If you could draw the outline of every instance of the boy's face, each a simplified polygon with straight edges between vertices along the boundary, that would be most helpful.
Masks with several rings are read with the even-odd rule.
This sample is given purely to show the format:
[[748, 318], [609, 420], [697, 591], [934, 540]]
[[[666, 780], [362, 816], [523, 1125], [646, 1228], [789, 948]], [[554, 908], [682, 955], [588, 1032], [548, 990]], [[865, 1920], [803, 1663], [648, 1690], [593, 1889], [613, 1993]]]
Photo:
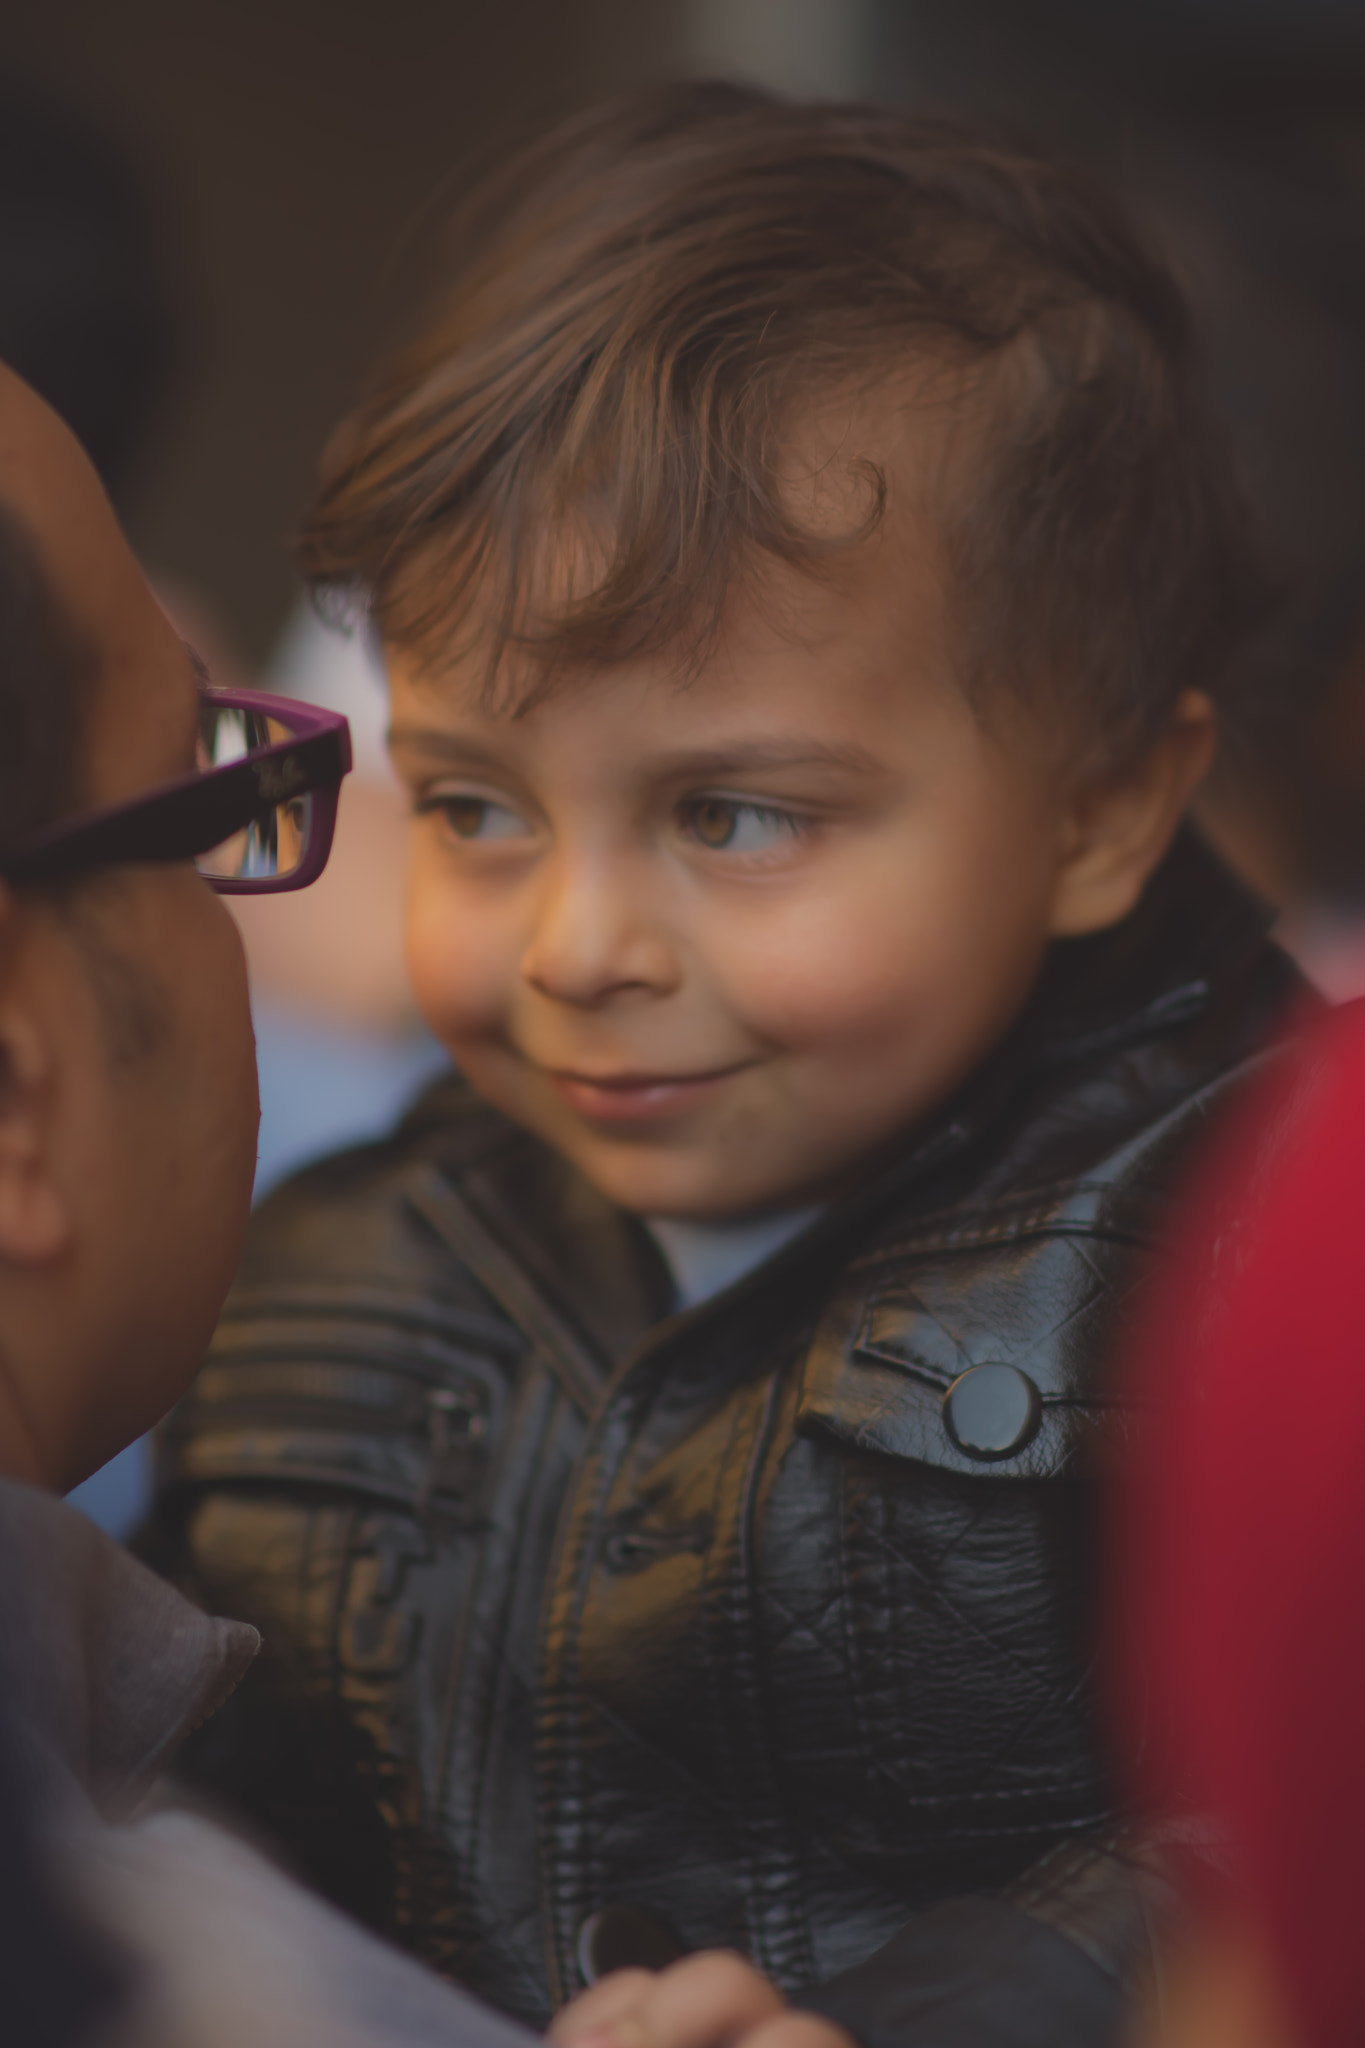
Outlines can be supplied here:
[[391, 657], [393, 756], [416, 801], [407, 930], [411, 974], [424, 1015], [470, 1081], [493, 1103], [565, 1154], [610, 1198], [635, 1212], [708, 1218], [793, 1206], [830, 1196], [944, 1099], [998, 1040], [1025, 1001], [1052, 931], [1074, 833], [1065, 780], [1022, 715], [982, 724], [955, 681], [943, 587], [909, 520], [892, 521], [825, 582], [780, 569], [731, 603], [713, 654], [685, 681], [665, 662], [631, 662], [573, 679], [519, 717], [481, 707], [478, 654], [429, 682], [398, 652]]

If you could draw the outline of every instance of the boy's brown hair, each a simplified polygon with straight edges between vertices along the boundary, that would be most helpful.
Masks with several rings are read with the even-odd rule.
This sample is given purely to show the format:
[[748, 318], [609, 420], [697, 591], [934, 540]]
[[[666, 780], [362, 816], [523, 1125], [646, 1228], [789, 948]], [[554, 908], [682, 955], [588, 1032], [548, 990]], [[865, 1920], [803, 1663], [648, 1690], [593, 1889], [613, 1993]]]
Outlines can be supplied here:
[[[1227, 693], [1233, 652], [1257, 608], [1260, 579], [1237, 492], [1195, 400], [1188, 319], [1173, 281], [1140, 245], [1119, 209], [1078, 176], [1012, 143], [867, 105], [786, 105], [755, 91], [699, 84], [640, 94], [564, 124], [516, 156], [457, 216], [451, 265], [417, 338], [392, 359], [328, 447], [319, 495], [299, 537], [299, 564], [313, 584], [361, 591], [382, 637], [438, 664], [463, 631], [491, 629], [490, 678], [506, 645], [531, 649], [545, 669], [705, 646], [735, 572], [757, 549], [816, 574], [842, 542], [811, 532], [783, 479], [783, 456], [801, 411], [836, 391], [908, 372], [977, 422], [967, 476], [942, 489], [940, 533], [950, 567], [965, 684], [979, 695], [1001, 681], [1051, 709], [1091, 762], [1116, 767], [1151, 740], [1186, 687]], [[886, 479], [868, 460], [866, 512], [845, 537], [851, 545], [881, 518]]]

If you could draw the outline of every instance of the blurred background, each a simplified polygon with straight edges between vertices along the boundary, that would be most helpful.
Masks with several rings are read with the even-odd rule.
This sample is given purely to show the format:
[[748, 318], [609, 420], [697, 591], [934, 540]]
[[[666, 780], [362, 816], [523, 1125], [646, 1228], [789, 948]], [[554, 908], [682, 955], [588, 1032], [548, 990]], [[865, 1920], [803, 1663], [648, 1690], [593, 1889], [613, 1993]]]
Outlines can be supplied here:
[[[1332, 996], [1365, 990], [1365, 0], [500, 0], [6, 0], [0, 15], [0, 351], [65, 413], [96, 459], [165, 605], [222, 679], [253, 680], [347, 710], [356, 733], [358, 772], [345, 789], [333, 868], [315, 891], [259, 905], [246, 930], [262, 1059], [261, 1190], [306, 1156], [381, 1130], [440, 1059], [407, 1007], [397, 943], [403, 816], [383, 763], [383, 686], [364, 638], [328, 632], [297, 600], [286, 549], [326, 432], [419, 289], [426, 235], [477, 168], [543, 118], [649, 78], [687, 73], [747, 77], [796, 94], [861, 95], [990, 117], [1091, 163], [1126, 192], [1170, 254], [1198, 311], [1211, 399], [1226, 420], [1284, 592], [1277, 623], [1258, 650], [1246, 719], [1228, 741], [1206, 802], [1206, 825], [1224, 849], [1283, 911], [1285, 939]], [[108, 1526], [125, 1527], [140, 1498], [145, 1454], [136, 1449], [81, 1493]]]

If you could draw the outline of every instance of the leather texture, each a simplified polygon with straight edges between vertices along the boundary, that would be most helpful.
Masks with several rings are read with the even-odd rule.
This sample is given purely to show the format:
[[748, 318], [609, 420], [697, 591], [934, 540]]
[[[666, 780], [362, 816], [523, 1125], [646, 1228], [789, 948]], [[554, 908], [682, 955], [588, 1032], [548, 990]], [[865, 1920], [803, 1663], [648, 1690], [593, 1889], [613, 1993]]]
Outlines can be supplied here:
[[864, 2048], [1027, 2048], [1119, 2048], [1122, 2018], [1113, 1978], [1071, 1942], [1005, 1900], [990, 1896], [953, 1900], [914, 1920], [861, 1968], [797, 2002], [842, 2024]]
[[[670, 1314], [670, 1282], [648, 1233], [454, 1079], [437, 1084], [391, 1140], [305, 1172], [264, 1204], [208, 1363], [163, 1432], [151, 1556], [210, 1609], [252, 1622], [266, 1639], [260, 1665], [191, 1749], [192, 1774], [250, 1812], [324, 1890], [486, 1998], [536, 2024], [581, 1986], [582, 1930], [610, 1908], [637, 1908], [689, 1948], [734, 1946], [792, 1993], [855, 1973], [923, 1908], [1014, 1882], [1060, 1844], [1105, 1838], [1116, 1804], [1093, 1725], [1093, 1475], [1125, 1429], [1105, 1368], [1133, 1315], [1187, 1154], [1302, 985], [1263, 935], [1264, 919], [1193, 838], [1184, 838], [1128, 922], [1102, 938], [1058, 944], [1011, 1038], [953, 1102], [761, 1269], [691, 1312]], [[1056, 1881], [1046, 1933], [1010, 1955], [1070, 1953]], [[1093, 1947], [1075, 1963], [1086, 2001], [1098, 1976]], [[848, 2021], [875, 2040], [865, 1998]], [[933, 1956], [923, 1930], [899, 1949]]]

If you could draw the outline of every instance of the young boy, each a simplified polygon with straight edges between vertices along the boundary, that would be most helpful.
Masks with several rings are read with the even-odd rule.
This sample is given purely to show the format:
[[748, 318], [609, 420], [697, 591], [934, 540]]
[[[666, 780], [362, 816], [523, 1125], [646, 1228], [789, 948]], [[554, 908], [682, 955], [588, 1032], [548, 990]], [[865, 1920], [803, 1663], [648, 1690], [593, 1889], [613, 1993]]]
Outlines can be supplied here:
[[[1236, 505], [1192, 400], [1185, 325], [1175, 290], [1105, 203], [1055, 167], [948, 127], [701, 86], [648, 96], [568, 125], [522, 156], [470, 209], [442, 300], [335, 439], [301, 553], [315, 584], [361, 593], [388, 653], [394, 757], [414, 796], [407, 948], [420, 1004], [458, 1066], [388, 1143], [307, 1172], [262, 1209], [208, 1368], [166, 1434], [157, 1536], [164, 1567], [267, 1638], [261, 1665], [200, 1748], [199, 1772], [270, 1825], [317, 1882], [507, 2009], [537, 2021], [610, 1969], [724, 1946], [867, 2042], [1106, 2040], [1137, 1911], [1090, 1703], [1089, 1466], [1113, 1425], [1103, 1372], [1189, 1145], [1292, 991], [1259, 914], [1181, 824], [1256, 593]], [[755, 2012], [740, 1996], [704, 2037], [728, 2042]]]

